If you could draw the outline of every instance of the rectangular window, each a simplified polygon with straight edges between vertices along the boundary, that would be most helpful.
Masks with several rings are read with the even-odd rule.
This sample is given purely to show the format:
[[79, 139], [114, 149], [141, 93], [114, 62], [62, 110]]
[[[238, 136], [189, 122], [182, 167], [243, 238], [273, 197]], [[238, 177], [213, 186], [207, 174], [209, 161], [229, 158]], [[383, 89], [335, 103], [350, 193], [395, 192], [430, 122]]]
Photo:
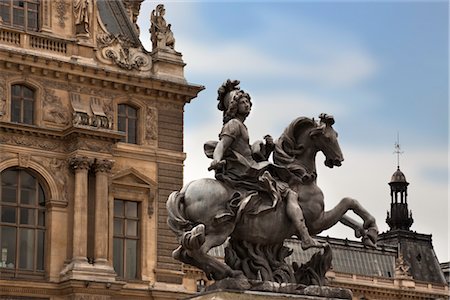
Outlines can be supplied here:
[[120, 200], [115, 199], [114, 202], [114, 230], [113, 253], [113, 260], [114, 268], [119, 277], [130, 280], [138, 279], [139, 265], [139, 233], [139, 206], [137, 202]]
[[2, 19], [2, 24], [22, 29], [34, 31], [38, 31], [39, 27], [39, 0], [28, 0], [24, 1], [12, 0], [0, 0], [0, 16]]

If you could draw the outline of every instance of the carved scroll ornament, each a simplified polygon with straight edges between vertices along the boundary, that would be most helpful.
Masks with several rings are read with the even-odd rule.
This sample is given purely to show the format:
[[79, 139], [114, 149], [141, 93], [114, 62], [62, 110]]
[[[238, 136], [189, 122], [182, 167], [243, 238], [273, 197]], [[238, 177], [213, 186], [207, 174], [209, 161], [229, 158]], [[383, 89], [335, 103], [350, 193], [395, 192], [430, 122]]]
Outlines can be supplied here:
[[115, 64], [124, 69], [129, 70], [149, 71], [151, 67], [151, 58], [143, 52], [141, 48], [137, 48], [133, 43], [126, 38], [120, 35], [104, 34], [100, 34], [97, 39], [98, 44], [101, 49], [99, 58]]

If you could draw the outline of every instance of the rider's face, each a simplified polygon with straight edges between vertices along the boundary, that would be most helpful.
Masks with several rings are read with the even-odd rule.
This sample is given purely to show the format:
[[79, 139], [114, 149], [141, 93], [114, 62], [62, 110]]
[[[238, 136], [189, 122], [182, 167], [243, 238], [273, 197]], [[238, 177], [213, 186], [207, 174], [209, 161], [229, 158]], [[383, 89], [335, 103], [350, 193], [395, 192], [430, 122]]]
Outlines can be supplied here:
[[250, 101], [247, 97], [243, 97], [239, 99], [238, 108], [238, 113], [240, 114], [244, 114], [248, 115], [250, 113], [251, 109], [251, 105]]

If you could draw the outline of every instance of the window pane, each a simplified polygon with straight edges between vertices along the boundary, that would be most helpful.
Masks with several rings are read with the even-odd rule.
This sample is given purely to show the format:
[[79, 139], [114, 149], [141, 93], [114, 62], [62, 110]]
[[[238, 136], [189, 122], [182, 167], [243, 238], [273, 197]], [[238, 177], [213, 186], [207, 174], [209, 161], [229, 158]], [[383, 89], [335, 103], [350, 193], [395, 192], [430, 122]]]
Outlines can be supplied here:
[[45, 207], [45, 195], [43, 190], [41, 186], [39, 185], [38, 203], [39, 206]]
[[20, 26], [18, 27], [23, 27], [24, 25], [24, 12], [22, 8], [13, 7], [13, 25]]
[[35, 205], [36, 203], [36, 192], [35, 190], [25, 189], [21, 189], [21, 193], [20, 200], [21, 204], [28, 204]]
[[36, 209], [21, 208], [20, 211], [20, 224], [33, 225], [36, 223], [35, 216]]
[[7, 187], [3, 186], [2, 189], [1, 197], [1, 201], [4, 202], [15, 203], [17, 199], [16, 190], [17, 192], [16, 188]]
[[20, 95], [21, 86], [19, 85], [13, 85], [12, 88], [12, 95], [17, 97], [21, 96]]
[[12, 99], [11, 110], [11, 121], [14, 122], [21, 122], [21, 103], [20, 99], [14, 98]]
[[15, 268], [16, 252], [16, 228], [3, 226], [1, 229], [1, 237], [0, 241], [1, 257], [1, 261], [2, 267], [9, 268]]
[[119, 277], [123, 277], [123, 240], [121, 239], [114, 238], [113, 245], [113, 263], [114, 269], [117, 274]]
[[132, 279], [138, 278], [137, 277], [137, 241], [135, 240], [126, 240], [126, 273], [125, 278]]
[[136, 144], [136, 120], [132, 119], [128, 119], [128, 143], [131, 143]]
[[37, 233], [37, 259], [36, 266], [37, 270], [44, 270], [44, 252], [45, 238], [45, 234], [44, 230], [38, 230]]
[[19, 232], [19, 268], [26, 269], [33, 269], [34, 255], [34, 229], [27, 229], [21, 228]]
[[22, 86], [23, 92], [23, 94], [24, 98], [29, 99], [33, 100], [32, 99], [34, 98], [33, 93], [34, 93], [33, 90], [25, 86]]
[[33, 124], [33, 108], [34, 102], [29, 100], [25, 100], [23, 101], [24, 109], [24, 116], [23, 123], [28, 124]]
[[45, 210], [41, 209], [39, 210], [38, 211], [38, 226], [45, 226]]
[[126, 235], [129, 236], [136, 237], [138, 234], [138, 222], [134, 220], [127, 220], [127, 230]]
[[124, 214], [124, 205], [123, 201], [119, 200], [115, 200], [114, 203], [114, 216], [123, 216]]
[[2, 19], [4, 23], [9, 24], [10, 22], [10, 4], [4, 1], [0, 1], [0, 16]]
[[118, 107], [118, 114], [121, 116], [125, 116], [126, 114], [126, 108], [127, 106], [123, 104], [120, 104]]
[[135, 108], [128, 106], [128, 116], [132, 118], [136, 118], [137, 114], [137, 110]]
[[137, 218], [138, 216], [138, 204], [137, 202], [127, 201], [126, 204], [126, 216], [129, 217]]
[[1, 209], [1, 222], [8, 223], [16, 223], [16, 208], [14, 207], [2, 206]]
[[24, 187], [34, 189], [36, 184], [36, 179], [32, 175], [25, 171], [21, 171], [20, 174], [21, 186]]
[[114, 219], [114, 235], [118, 235], [122, 236], [123, 234], [123, 220], [121, 219]]
[[126, 132], [126, 118], [124, 117], [120, 117], [119, 115], [118, 120], [118, 131], [125, 132]]

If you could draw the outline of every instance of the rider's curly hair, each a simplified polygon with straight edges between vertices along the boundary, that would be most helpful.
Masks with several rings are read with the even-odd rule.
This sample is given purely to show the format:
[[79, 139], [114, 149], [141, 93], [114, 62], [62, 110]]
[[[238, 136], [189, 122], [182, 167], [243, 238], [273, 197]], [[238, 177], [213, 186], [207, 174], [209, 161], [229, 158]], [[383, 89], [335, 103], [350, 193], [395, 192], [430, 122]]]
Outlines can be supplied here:
[[251, 106], [252, 104], [250, 95], [242, 90], [240, 90], [239, 83], [241, 83], [237, 80], [233, 80], [227, 79], [218, 90], [218, 109], [223, 111], [223, 125], [235, 117], [238, 109], [238, 104], [240, 99], [246, 97], [249, 101]]

